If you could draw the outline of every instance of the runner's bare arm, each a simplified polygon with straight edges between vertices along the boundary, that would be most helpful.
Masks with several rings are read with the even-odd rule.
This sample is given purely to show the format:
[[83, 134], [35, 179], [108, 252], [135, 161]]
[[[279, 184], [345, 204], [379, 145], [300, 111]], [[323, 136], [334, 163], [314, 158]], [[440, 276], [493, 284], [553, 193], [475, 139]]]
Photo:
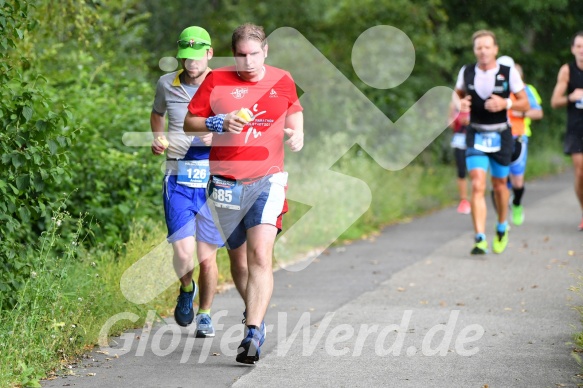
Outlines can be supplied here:
[[560, 69], [558, 74], [557, 81], [551, 99], [551, 104], [552, 108], [560, 108], [566, 106], [568, 102], [568, 97], [566, 94], [568, 86], [569, 78], [569, 67], [565, 63]]
[[530, 109], [530, 105], [528, 99], [528, 97], [524, 89], [519, 92], [515, 93], [516, 100], [513, 102], [508, 98], [504, 98], [500, 96], [493, 94], [487, 99], [484, 105], [485, 109], [491, 112], [498, 112], [509, 108], [509, 103], [513, 111], [524, 112]]
[[285, 143], [290, 147], [291, 151], [296, 152], [300, 151], [303, 147], [304, 143], [303, 122], [303, 114], [300, 110], [300, 112], [296, 112], [286, 117], [285, 122], [285, 126], [284, 130], [286, 134], [289, 138]]
[[524, 112], [524, 116], [533, 120], [540, 120], [544, 117], [544, 113], [542, 108], [540, 109], [529, 109], [528, 111]]
[[159, 137], [165, 138], [165, 117], [160, 115], [155, 112], [151, 112], [150, 120], [150, 124], [151, 128], [154, 138], [151, 145], [151, 150], [154, 155], [159, 155], [163, 153], [166, 147], [158, 140], [158, 136]]
[[525, 112], [529, 110], [530, 108], [530, 104], [528, 100], [528, 96], [525, 89], [524, 89], [519, 92], [515, 94], [516, 99], [517, 100], [512, 103], [512, 109], [521, 112]]
[[462, 90], [456, 88], [455, 93], [452, 97], [453, 99], [454, 105], [459, 112], [461, 112], [465, 113], [470, 111], [471, 107], [471, 96], [466, 94], [466, 92]]
[[206, 118], [193, 115], [189, 112], [187, 112], [184, 123], [184, 132], [188, 133], [201, 132], [210, 132], [205, 123]]

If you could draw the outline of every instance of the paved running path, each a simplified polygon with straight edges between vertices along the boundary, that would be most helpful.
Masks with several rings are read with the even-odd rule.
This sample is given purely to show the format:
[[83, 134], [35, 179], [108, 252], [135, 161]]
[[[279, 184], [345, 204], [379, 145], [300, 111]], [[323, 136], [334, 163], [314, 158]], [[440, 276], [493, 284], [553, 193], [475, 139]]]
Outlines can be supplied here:
[[[452, 207], [409, 222], [388, 227], [375, 238], [331, 249], [302, 271], [279, 270], [275, 274], [275, 290], [266, 320], [271, 327], [258, 365], [246, 366], [233, 361], [241, 335], [242, 302], [233, 289], [216, 296], [213, 313], [219, 330], [215, 339], [195, 340], [191, 330], [178, 327], [172, 320], [113, 339], [111, 348], [91, 353], [69, 376], [41, 382], [43, 387], [259, 387], [270, 386], [293, 387], [484, 387], [571, 387], [583, 382], [575, 376], [582, 371], [571, 355], [571, 339], [581, 317], [572, 307], [581, 304], [581, 297], [569, 290], [583, 266], [583, 233], [576, 231], [580, 216], [573, 192], [571, 172], [529, 183], [525, 195], [526, 222], [523, 226], [511, 228], [509, 248], [501, 255], [471, 256], [472, 235], [469, 216], [458, 215]], [[488, 227], [493, 230], [493, 212], [489, 210]]]

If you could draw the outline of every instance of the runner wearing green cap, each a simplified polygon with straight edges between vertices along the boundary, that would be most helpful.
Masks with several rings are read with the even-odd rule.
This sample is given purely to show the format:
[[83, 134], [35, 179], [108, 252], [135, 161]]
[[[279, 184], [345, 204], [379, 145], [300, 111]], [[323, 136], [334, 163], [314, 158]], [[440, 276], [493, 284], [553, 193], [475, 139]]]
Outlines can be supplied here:
[[[194, 316], [193, 302], [198, 288], [192, 277], [194, 268], [193, 258], [195, 247], [200, 267], [199, 280], [200, 288], [199, 309], [196, 315], [197, 337], [214, 337], [215, 333], [210, 316], [210, 310], [216, 289], [218, 274], [216, 259], [217, 248], [224, 245], [222, 238], [215, 225], [206, 202], [205, 188], [208, 180], [209, 153], [212, 134], [197, 137], [184, 132], [183, 125], [189, 103], [200, 85], [210, 71], [207, 65], [213, 54], [210, 36], [204, 28], [194, 26], [186, 28], [180, 35], [177, 43], [178, 49], [177, 58], [181, 61], [182, 69], [162, 76], [158, 80], [155, 98], [150, 118], [151, 127], [154, 137], [151, 147], [154, 156], [166, 152], [166, 168], [163, 187], [163, 197], [165, 216], [168, 232], [167, 240], [172, 244], [174, 252], [173, 263], [181, 285], [174, 316], [179, 325], [186, 326], [193, 322]], [[168, 123], [167, 138], [165, 132], [165, 116], [168, 112]]]
[[178, 46], [178, 51], [177, 58], [182, 59], [203, 59], [207, 56], [209, 51], [212, 58], [212, 51], [210, 35], [208, 33], [204, 28], [194, 26], [184, 29], [182, 33], [181, 33], [177, 42]]

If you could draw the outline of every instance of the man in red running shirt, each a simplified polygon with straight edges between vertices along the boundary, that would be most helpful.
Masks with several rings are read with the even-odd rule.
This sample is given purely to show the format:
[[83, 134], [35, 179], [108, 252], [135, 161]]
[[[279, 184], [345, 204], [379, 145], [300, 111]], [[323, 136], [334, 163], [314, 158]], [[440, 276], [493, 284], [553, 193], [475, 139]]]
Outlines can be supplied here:
[[[236, 29], [232, 36], [232, 50], [236, 65], [213, 70], [201, 85], [191, 102], [185, 119], [184, 128], [192, 132], [215, 132], [209, 157], [211, 175], [208, 191], [209, 199], [213, 201], [219, 227], [227, 241], [232, 266], [235, 266], [237, 288], [245, 302], [246, 312], [246, 335], [238, 349], [237, 362], [254, 363], [258, 360], [265, 333], [263, 320], [273, 291], [272, 255], [276, 236], [281, 230], [282, 215], [288, 210], [285, 195], [288, 174], [284, 170], [284, 141], [295, 153], [303, 147], [303, 115], [294, 82], [289, 72], [264, 64], [268, 51], [268, 45], [263, 28], [252, 24], [244, 24]], [[242, 108], [248, 109], [252, 115], [250, 121], [236, 114]], [[285, 142], [284, 135], [290, 137]]]

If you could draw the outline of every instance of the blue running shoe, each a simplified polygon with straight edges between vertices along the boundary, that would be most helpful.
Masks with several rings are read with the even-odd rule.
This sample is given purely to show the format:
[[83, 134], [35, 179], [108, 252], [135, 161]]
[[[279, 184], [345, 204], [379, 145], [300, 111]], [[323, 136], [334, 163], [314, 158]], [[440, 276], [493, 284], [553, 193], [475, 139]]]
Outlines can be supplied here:
[[[262, 339], [260, 345], [259, 343], [260, 347], [263, 343], [266, 337], [266, 328], [265, 323], [263, 320], [261, 323], [260, 330], [262, 334]], [[243, 324], [245, 325], [244, 330], [244, 336], [246, 337], [248, 333], [248, 327], [244, 324], [246, 324], [246, 309], [243, 313], [244, 317], [242, 321]]]
[[246, 336], [238, 347], [237, 352], [236, 361], [241, 363], [248, 364], [255, 364], [259, 360], [260, 356], [260, 349], [261, 345], [264, 341], [264, 337], [260, 330], [253, 328], [248, 328]]
[[211, 317], [207, 314], [201, 313], [196, 315], [196, 321], [197, 327], [196, 334], [196, 338], [200, 338], [215, 337], [215, 331], [212, 322]]
[[198, 288], [196, 284], [193, 279], [193, 291], [189, 292], [182, 291], [182, 287], [180, 287], [180, 293], [177, 299], [177, 305], [174, 312], [174, 315], [176, 323], [181, 326], [187, 326], [193, 322], [194, 318], [193, 302], [198, 290]]

